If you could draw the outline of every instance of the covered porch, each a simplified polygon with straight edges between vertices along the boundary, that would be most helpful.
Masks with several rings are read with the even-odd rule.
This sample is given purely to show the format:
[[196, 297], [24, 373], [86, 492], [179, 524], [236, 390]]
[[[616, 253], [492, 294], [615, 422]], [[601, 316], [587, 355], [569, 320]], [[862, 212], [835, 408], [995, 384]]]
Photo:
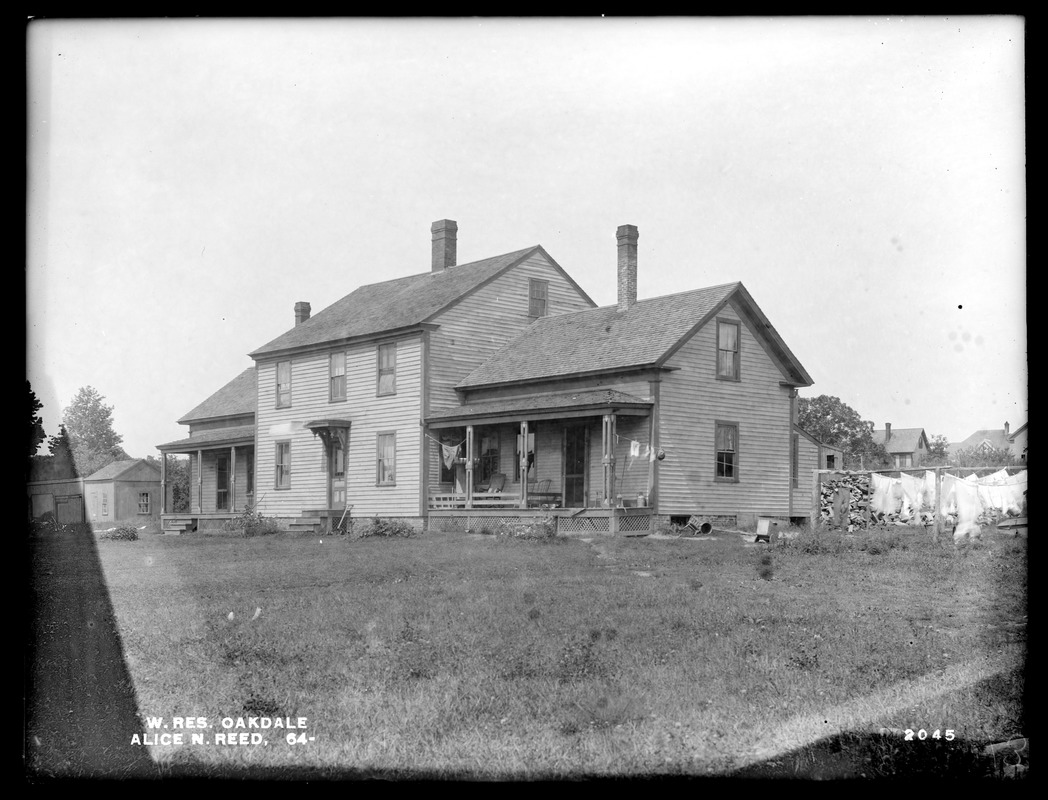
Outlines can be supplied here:
[[[163, 529], [184, 531], [221, 523], [238, 516], [254, 506], [255, 495], [254, 425], [200, 431], [185, 439], [160, 445], [161, 461], [161, 524]], [[176, 510], [170, 505], [168, 457], [187, 454], [189, 463], [189, 508]]]
[[538, 517], [555, 519], [559, 532], [647, 532], [652, 511], [655, 452], [651, 401], [614, 390], [555, 393], [476, 402], [434, 413], [427, 420], [427, 438], [432, 452], [430, 481], [426, 501], [430, 529], [444, 530], [456, 527], [474, 530], [493, 527], [502, 522]]

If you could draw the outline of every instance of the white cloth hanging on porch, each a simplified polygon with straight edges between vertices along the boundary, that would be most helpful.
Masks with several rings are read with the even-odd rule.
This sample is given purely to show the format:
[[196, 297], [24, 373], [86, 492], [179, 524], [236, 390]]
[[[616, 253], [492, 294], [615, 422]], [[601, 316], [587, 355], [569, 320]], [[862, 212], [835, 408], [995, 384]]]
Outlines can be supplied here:
[[441, 445], [444, 464], [448, 470], [453, 468], [455, 461], [458, 457], [459, 445]]

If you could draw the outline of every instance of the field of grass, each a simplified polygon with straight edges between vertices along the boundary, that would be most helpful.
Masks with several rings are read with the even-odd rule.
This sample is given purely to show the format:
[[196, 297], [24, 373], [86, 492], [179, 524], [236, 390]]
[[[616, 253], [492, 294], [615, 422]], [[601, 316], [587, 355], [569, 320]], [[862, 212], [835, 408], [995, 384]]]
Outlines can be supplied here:
[[[931, 543], [926, 532], [897, 531], [855, 536], [825, 535], [772, 546], [744, 544], [739, 535], [723, 534], [701, 540], [637, 538], [558, 539], [547, 543], [454, 533], [399, 539], [306, 537], [148, 536], [135, 542], [99, 541], [98, 548], [142, 718], [206, 717], [206, 745], [150, 746], [163, 775], [193, 775], [556, 778], [627, 775], [759, 775], [772, 766], [802, 775], [817, 746], [849, 755], [830, 778], [985, 770], [974, 749], [1025, 734], [1026, 539], [991, 537], [962, 549]], [[214, 745], [222, 719], [306, 717], [304, 730], [266, 732], [267, 745]], [[928, 731], [929, 739], [906, 741], [905, 729]]]

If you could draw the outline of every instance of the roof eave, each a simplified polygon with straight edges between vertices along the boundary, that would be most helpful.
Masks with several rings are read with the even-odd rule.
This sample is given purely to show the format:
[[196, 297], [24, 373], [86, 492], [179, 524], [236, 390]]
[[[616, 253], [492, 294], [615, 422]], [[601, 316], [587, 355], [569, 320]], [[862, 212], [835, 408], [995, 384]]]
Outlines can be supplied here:
[[342, 337], [291, 347], [269, 350], [262, 349], [251, 352], [247, 355], [257, 362], [287, 356], [301, 355], [329, 350], [333, 347], [348, 346], [387, 339], [405, 335], [409, 333], [418, 333], [439, 328], [438, 324], [426, 322], [422, 322], [409, 325], [371, 333], [348, 337]]

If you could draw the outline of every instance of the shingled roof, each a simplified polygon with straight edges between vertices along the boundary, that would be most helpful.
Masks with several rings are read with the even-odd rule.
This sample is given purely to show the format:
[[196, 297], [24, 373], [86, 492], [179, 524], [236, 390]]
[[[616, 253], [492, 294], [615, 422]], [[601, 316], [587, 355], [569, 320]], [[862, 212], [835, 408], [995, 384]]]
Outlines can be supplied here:
[[[912, 453], [918, 451], [922, 436], [924, 438], [924, 444], [927, 449], [928, 443], [924, 428], [898, 429], [892, 426], [890, 438], [885, 446], [888, 453]], [[885, 429], [871, 431], [874, 444], [885, 445]]]
[[691, 334], [707, 322], [731, 300], [735, 301], [752, 328], [777, 355], [790, 380], [798, 385], [811, 385], [813, 381], [776, 332], [740, 282], [727, 284], [638, 301], [622, 312], [617, 305], [543, 318], [537, 321], [459, 383], [457, 388], [464, 389], [490, 385], [564, 377], [578, 374], [662, 365]]
[[256, 409], [256, 370], [253, 365], [239, 375], [178, 420], [181, 425], [200, 420], [254, 414]]
[[159, 477], [159, 468], [144, 459], [132, 459], [113, 462], [93, 473], [84, 480], [91, 481], [114, 480], [130, 470], [140, 465], [144, 465], [149, 468], [156, 471]]
[[634, 413], [646, 412], [654, 404], [649, 400], [615, 390], [602, 389], [596, 390], [561, 393], [547, 393], [521, 397], [505, 398], [467, 403], [461, 406], [433, 412], [426, 421], [438, 427], [443, 422], [449, 425], [451, 421], [491, 418], [507, 415], [533, 415], [552, 412], [562, 412], [566, 409], [575, 410], [608, 407], [623, 409], [634, 409]]
[[453, 267], [362, 286], [353, 292], [250, 354], [254, 358], [294, 349], [408, 328], [423, 323], [448, 306], [539, 251], [560, 270], [540, 245]]
[[157, 449], [169, 452], [184, 453], [207, 447], [211, 447], [220, 445], [245, 444], [253, 442], [255, 434], [255, 425], [243, 425], [242, 426], [228, 427], [199, 431], [186, 438], [157, 445]]

